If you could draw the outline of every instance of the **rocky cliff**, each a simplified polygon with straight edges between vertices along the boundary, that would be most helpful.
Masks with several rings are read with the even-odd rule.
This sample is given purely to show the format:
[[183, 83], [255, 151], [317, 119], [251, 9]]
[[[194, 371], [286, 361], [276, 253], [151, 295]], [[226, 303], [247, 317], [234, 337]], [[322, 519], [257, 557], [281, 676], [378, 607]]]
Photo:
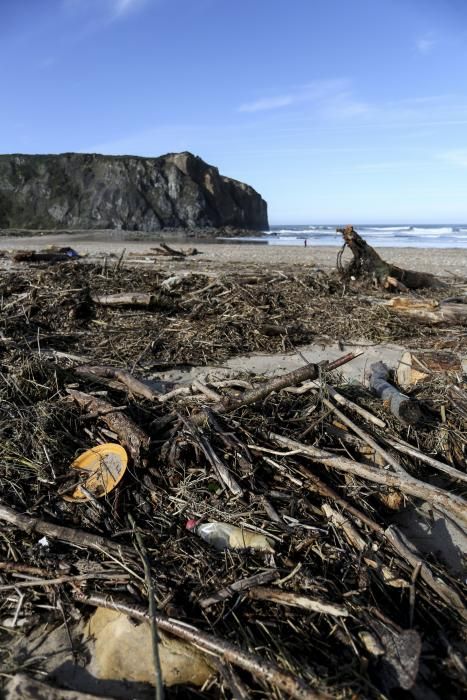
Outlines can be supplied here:
[[153, 158], [88, 154], [34, 155], [0, 155], [0, 228], [55, 229], [116, 229], [151, 231], [167, 228], [181, 228], [232, 227], [255, 230], [268, 229], [267, 204], [255, 190], [246, 184], [220, 175], [218, 169], [189, 153], [185, 152]]

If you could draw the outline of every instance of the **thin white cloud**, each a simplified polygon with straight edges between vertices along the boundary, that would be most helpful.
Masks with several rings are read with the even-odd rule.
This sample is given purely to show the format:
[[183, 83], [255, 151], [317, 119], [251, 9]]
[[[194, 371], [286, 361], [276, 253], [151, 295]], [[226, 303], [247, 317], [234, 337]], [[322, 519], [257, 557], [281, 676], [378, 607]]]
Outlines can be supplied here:
[[261, 99], [248, 103], [242, 104], [238, 109], [239, 112], [256, 112], [276, 109], [291, 105], [295, 102], [294, 96], [290, 95], [281, 96]]
[[280, 109], [285, 107], [297, 105], [303, 103], [319, 102], [327, 98], [334, 96], [347, 87], [348, 81], [340, 79], [332, 80], [315, 81], [300, 86], [292, 87], [286, 94], [274, 95], [266, 97], [262, 97], [253, 101], [244, 103], [239, 106], [237, 111], [250, 113]]
[[463, 168], [467, 168], [467, 148], [462, 148], [458, 149], [454, 149], [448, 150], [443, 153], [439, 154], [439, 158], [448, 164]]
[[112, 0], [113, 12], [115, 17], [120, 17], [129, 13], [137, 9], [142, 6], [145, 2], [145, 0]]
[[126, 16], [147, 4], [148, 0], [63, 0], [63, 6], [66, 10], [91, 12], [105, 15], [112, 20], [122, 18]]
[[428, 34], [418, 38], [415, 43], [416, 49], [422, 54], [427, 54], [431, 53], [434, 48], [440, 41], [432, 34]]

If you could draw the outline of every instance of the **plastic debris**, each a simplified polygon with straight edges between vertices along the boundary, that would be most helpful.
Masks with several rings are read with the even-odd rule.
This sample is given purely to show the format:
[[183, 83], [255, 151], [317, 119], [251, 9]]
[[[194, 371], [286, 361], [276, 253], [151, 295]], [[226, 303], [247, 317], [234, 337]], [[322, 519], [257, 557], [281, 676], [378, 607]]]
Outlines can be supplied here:
[[274, 553], [274, 549], [270, 540], [265, 536], [259, 533], [250, 531], [227, 523], [219, 522], [211, 522], [199, 524], [197, 520], [189, 519], [186, 524], [187, 529], [194, 532], [205, 541], [218, 550], [229, 549], [252, 549], [265, 552]]
[[[97, 608], [88, 623], [86, 630], [91, 646], [91, 660], [87, 670], [96, 678], [103, 679], [150, 683], [154, 686], [155, 678], [151, 641], [151, 629], [148, 623], [135, 624], [129, 617], [117, 611], [101, 608]], [[186, 684], [201, 687], [213, 674], [213, 669], [205, 655], [193, 646], [179, 639], [170, 636], [159, 630], [159, 652], [163, 683], [167, 686]]]
[[114, 443], [106, 443], [95, 447], [81, 454], [71, 465], [71, 469], [77, 470], [87, 475], [84, 481], [77, 485], [72, 493], [63, 495], [64, 500], [75, 502], [85, 502], [95, 498], [99, 498], [111, 492], [123, 477], [127, 467], [127, 453], [123, 447]]

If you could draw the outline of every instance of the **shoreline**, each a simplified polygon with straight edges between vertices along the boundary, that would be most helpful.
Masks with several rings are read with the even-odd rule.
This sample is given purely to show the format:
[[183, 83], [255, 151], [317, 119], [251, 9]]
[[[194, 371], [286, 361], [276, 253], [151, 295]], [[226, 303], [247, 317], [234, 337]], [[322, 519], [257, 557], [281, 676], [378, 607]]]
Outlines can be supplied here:
[[[102, 236], [102, 232], [81, 232], [72, 235], [64, 233], [28, 236], [0, 236], [0, 251], [19, 249], [31, 250], [46, 248], [53, 245], [73, 247], [80, 255], [99, 256], [112, 255], [119, 256], [123, 253], [144, 255], [151, 253], [151, 249], [163, 241], [185, 251], [194, 247], [202, 254], [184, 259], [185, 264], [195, 265], [201, 269], [205, 267], [228, 266], [232, 264], [246, 266], [264, 265], [277, 267], [290, 265], [317, 267], [326, 270], [335, 268], [337, 255], [341, 246], [325, 246], [269, 245], [259, 242], [208, 242], [204, 239], [156, 236], [153, 240], [126, 240], [119, 236]], [[387, 261], [405, 268], [429, 272], [442, 276], [459, 276], [463, 278], [467, 277], [467, 249], [458, 248], [377, 247], [378, 252]], [[351, 259], [351, 255], [347, 250], [343, 261]]]

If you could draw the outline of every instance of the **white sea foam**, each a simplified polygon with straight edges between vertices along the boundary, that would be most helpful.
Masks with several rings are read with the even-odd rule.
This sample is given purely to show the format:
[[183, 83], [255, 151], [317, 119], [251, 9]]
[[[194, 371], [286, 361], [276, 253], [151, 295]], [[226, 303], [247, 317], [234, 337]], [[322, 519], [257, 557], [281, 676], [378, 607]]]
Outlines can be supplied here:
[[[440, 248], [467, 248], [467, 224], [430, 226], [401, 224], [399, 225], [364, 225], [355, 227], [372, 246], [401, 247]], [[313, 225], [288, 225], [272, 227], [267, 233], [267, 239], [270, 245], [304, 245], [304, 238], [308, 245], [341, 245], [342, 241], [341, 235], [337, 233], [334, 226], [326, 225]]]

